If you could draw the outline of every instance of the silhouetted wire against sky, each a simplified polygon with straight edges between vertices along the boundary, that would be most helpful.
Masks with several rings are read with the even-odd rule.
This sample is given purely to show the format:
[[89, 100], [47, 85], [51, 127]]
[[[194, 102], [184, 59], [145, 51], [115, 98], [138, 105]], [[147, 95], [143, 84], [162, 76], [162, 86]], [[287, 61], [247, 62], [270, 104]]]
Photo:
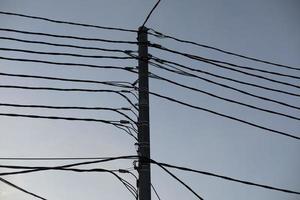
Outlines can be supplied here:
[[150, 103], [151, 145], [152, 181], [157, 186], [152, 191], [152, 199], [213, 199], [248, 200], [252, 199], [293, 200], [299, 199], [300, 181], [298, 170], [300, 166], [299, 152], [300, 126], [299, 120], [300, 56], [300, 27], [298, 22], [300, 3], [293, 0], [282, 1], [274, 0], [241, 2], [237, 0], [221, 1], [213, 0], [167, 1], [154, 1], [134, 2], [125, 0], [109, 1], [78, 1], [67, 2], [54, 0], [45, 2], [12, 0], [2, 0], [0, 15], [0, 77], [0, 127], [0, 199], [10, 200], [39, 198], [44, 199], [127, 199], [138, 198], [136, 183], [138, 157], [134, 143], [137, 139], [138, 87], [137, 66], [139, 58], [136, 51], [139, 44], [136, 40], [139, 27], [149, 27]]

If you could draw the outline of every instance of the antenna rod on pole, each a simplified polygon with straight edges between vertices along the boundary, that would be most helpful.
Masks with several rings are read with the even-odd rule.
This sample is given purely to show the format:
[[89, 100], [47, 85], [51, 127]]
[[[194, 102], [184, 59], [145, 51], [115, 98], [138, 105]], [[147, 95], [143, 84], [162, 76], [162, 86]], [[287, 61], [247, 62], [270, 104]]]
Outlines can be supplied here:
[[148, 65], [148, 38], [147, 27], [141, 26], [138, 32], [138, 40], [139, 44], [138, 51], [139, 56], [138, 67], [138, 72], [139, 78], [138, 76], [139, 90], [138, 88], [139, 96], [139, 106], [138, 129], [138, 150], [140, 158], [139, 159], [139, 166], [138, 170], [139, 174], [139, 200], [151, 200], [151, 180], [150, 161], [149, 163], [150, 157], [150, 137], [149, 114], [149, 88]]

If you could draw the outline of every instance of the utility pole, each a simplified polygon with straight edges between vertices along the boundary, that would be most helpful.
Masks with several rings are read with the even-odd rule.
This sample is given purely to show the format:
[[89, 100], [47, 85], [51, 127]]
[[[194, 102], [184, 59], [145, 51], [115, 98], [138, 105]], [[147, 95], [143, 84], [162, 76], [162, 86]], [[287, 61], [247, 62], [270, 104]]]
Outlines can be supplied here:
[[151, 187], [150, 154], [150, 137], [149, 114], [149, 89], [148, 66], [148, 38], [147, 27], [141, 26], [138, 32], [138, 40], [139, 44], [138, 51], [139, 57], [138, 66], [138, 70], [139, 78], [138, 76], [139, 90], [139, 106], [138, 129], [138, 152], [140, 157], [139, 160], [139, 165], [138, 169], [139, 175], [139, 186], [138, 190], [139, 194], [139, 200], [151, 200]]

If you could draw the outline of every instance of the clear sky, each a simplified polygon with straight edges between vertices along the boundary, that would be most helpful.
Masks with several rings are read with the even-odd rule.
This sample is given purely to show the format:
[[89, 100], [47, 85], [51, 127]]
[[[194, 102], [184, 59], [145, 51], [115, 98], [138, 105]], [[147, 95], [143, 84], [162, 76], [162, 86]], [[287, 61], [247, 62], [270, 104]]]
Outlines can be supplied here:
[[[151, 96], [150, 100], [151, 148], [151, 156], [155, 160], [283, 188], [300, 191], [300, 141], [275, 134], [204, 112], [189, 108]], [[148, 22], [147, 27], [181, 38], [217, 47], [238, 53], [300, 68], [300, 1], [296, 0], [186, 0], [163, 0]], [[0, 117], [0, 157], [57, 157], [114, 156], [135, 154], [134, 140], [123, 132], [109, 125], [90, 122], [72, 122], [52, 120]], [[0, 0], [0, 10], [76, 22], [107, 26], [136, 29], [141, 25], [149, 11], [156, 2], [148, 0], [63, 0], [40, 1], [28, 0]], [[133, 199], [129, 192], [110, 174], [58, 172], [40, 172], [29, 174], [4, 177], [8, 180], [50, 200], [109, 199]], [[188, 90], [157, 80], [150, 80], [150, 90], [202, 107], [206, 108], [278, 130], [288, 132], [300, 137], [300, 122], [296, 120], [243, 107]], [[277, 200], [298, 200], [300, 196], [282, 193], [226, 181], [211, 177], [172, 170], [206, 200], [248, 200], [252, 199]], [[71, 92], [30, 91], [0, 88], [0, 103], [59, 105], [64, 106], [92, 106], [115, 107], [128, 106], [127, 102], [116, 95], [103, 93], [95, 94]], [[123, 71], [61, 66], [0, 60], [0, 72], [62, 77], [104, 81], [111, 80], [136, 81], [136, 75]], [[137, 34], [64, 25], [17, 17], [0, 15], [0, 28], [5, 28], [65, 35], [135, 41]], [[170, 73], [150, 67], [150, 71], [167, 78], [221, 96], [264, 108], [300, 117], [299, 110], [256, 99], [203, 81]], [[211, 58], [266, 70], [271, 70], [300, 77], [299, 71], [285, 69], [233, 57], [210, 50], [165, 39], [160, 39], [150, 36], [149, 40], [177, 50]], [[247, 76], [150, 48], [149, 52], [155, 56], [213, 73], [294, 93], [300, 94], [299, 89]], [[162, 199], [197, 199], [164, 171], [152, 166], [152, 182]], [[4, 51], [0, 51], [0, 56], [63, 62], [70, 62], [122, 66], [137, 66], [137, 61], [82, 58], [36, 55]], [[0, 107], [0, 113], [10, 113], [67, 116], [117, 120], [122, 118], [118, 115], [110, 112], [94, 111], [62, 111], [22, 108]], [[104, 89], [109, 87], [90, 84], [68, 83], [42, 80], [15, 78], [0, 76], [0, 85], [17, 85], [74, 88]], [[136, 50], [138, 46], [72, 40], [25, 35], [0, 31], [1, 36], [87, 46]], [[207, 76], [203, 76], [215, 81], [233, 86], [246, 91], [300, 107], [299, 97], [276, 93]], [[104, 52], [55, 47], [0, 40], [0, 47], [87, 54], [94, 55], [111, 55]], [[0, 182], [0, 200], [30, 200], [34, 198], [10, 187]], [[70, 162], [45, 162], [5, 161], [1, 160], [1, 164], [54, 166]], [[89, 167], [105, 167], [111, 169], [128, 168], [132, 167], [132, 161], [124, 161], [108, 164], [94, 165]], [[253, 72], [271, 78], [299, 85], [299, 80]], [[134, 183], [134, 179], [126, 174], [124, 178]]]

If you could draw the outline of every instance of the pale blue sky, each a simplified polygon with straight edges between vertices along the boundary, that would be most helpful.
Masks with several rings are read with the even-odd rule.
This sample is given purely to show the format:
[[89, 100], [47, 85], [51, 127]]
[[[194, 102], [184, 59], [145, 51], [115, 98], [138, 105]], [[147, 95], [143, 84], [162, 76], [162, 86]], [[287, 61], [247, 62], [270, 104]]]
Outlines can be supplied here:
[[[156, 160], [243, 179], [264, 184], [300, 191], [300, 143], [296, 140], [274, 134], [203, 112], [190, 109], [151, 96], [151, 156]], [[148, 27], [181, 38], [198, 42], [254, 57], [298, 67], [300, 66], [300, 11], [300, 2], [296, 0], [186, 0], [163, 0], [147, 24]], [[134, 141], [125, 134], [108, 125], [90, 123], [8, 118], [0, 117], [0, 157], [102, 156], [112, 156], [135, 154]], [[15, 0], [0, 0], [0, 10], [91, 24], [136, 29], [140, 26], [155, 2], [148, 0], [75, 0], [27, 1]], [[30, 174], [5, 177], [14, 183], [51, 200], [108, 199], [132, 199], [128, 191], [116, 180], [108, 174], [81, 174], [61, 172], [42, 172]], [[300, 136], [300, 125], [298, 121], [256, 111], [219, 100], [158, 81], [150, 80], [151, 90], [200, 106]], [[185, 172], [173, 171], [206, 200], [248, 200], [252, 199], [277, 200], [298, 200], [299, 196], [261, 189]], [[0, 102], [12, 103], [81, 106], [105, 106], [118, 107], [127, 104], [117, 96], [109, 94], [92, 94], [26, 91], [7, 89], [1, 89]], [[100, 80], [136, 80], [135, 75], [124, 72], [54, 66], [32, 63], [23, 63], [0, 60], [0, 72], [17, 73]], [[0, 15], [0, 27], [50, 33], [135, 41], [136, 35], [132, 33], [109, 31], [55, 24], [9, 16]], [[151, 68], [156, 74], [229, 98], [300, 117], [299, 111], [252, 98], [197, 80], [186, 78]], [[291, 71], [231, 57], [209, 50], [149, 36], [149, 40], [171, 48], [203, 56], [300, 76], [298, 72]], [[300, 92], [296, 89], [230, 72], [177, 56], [150, 49], [151, 54], [196, 68], [250, 82], [297, 93]], [[157, 167], [152, 167], [152, 181], [163, 199], [196, 199], [193, 195]], [[1, 107], [0, 112], [24, 113], [66, 116], [89, 117], [119, 120], [118, 116], [107, 112], [87, 111], [57, 111], [7, 108]], [[117, 61], [33, 55], [0, 51], [0, 56], [42, 59], [63, 62], [93, 63], [101, 65], [112, 64], [120, 66], [136, 66], [136, 61]], [[62, 83], [51, 81], [47, 81], [1, 77], [0, 84], [39, 86], [100, 88], [96, 85]], [[82, 45], [137, 50], [135, 45], [115, 45], [100, 43], [27, 36], [2, 32], [0, 34], [14, 37]], [[216, 79], [212, 79], [253, 93], [300, 106], [299, 98], [269, 92]], [[75, 50], [12, 42], [0, 40], [1, 47], [12, 47], [45, 51], [65, 51], [87, 54], [100, 54], [94, 51]], [[30, 200], [34, 198], [0, 183], [0, 200]], [[18, 165], [58, 165], [62, 162], [0, 162]], [[116, 162], [110, 165], [93, 165], [101, 167], [123, 168], [132, 167], [131, 162]], [[299, 81], [269, 76], [299, 85]], [[132, 182], [132, 176], [123, 176]]]

